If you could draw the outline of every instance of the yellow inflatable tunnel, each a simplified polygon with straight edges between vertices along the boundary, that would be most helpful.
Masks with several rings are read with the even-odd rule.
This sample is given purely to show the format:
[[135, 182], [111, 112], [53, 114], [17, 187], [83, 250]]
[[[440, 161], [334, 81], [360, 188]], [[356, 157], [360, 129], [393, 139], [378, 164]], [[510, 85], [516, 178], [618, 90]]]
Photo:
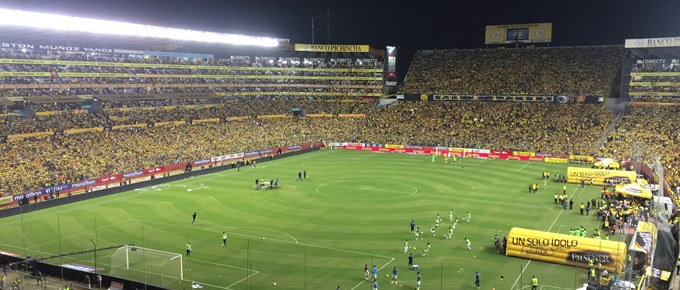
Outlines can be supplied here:
[[590, 238], [573, 236], [555, 233], [531, 230], [527, 229], [514, 227], [510, 231], [508, 235], [508, 241], [505, 255], [529, 259], [561, 264], [580, 267], [588, 267], [588, 259], [593, 259], [595, 266], [599, 261], [606, 270], [616, 273], [621, 273], [626, 255], [626, 243]]
[[598, 185], [608, 185], [609, 182], [614, 182], [615, 184], [624, 183], [630, 183], [635, 182], [637, 176], [635, 171], [612, 170], [577, 167], [568, 167], [567, 172], [567, 182], [572, 183], [580, 183], [583, 179], [588, 185], [591, 179], [593, 179], [593, 184]]

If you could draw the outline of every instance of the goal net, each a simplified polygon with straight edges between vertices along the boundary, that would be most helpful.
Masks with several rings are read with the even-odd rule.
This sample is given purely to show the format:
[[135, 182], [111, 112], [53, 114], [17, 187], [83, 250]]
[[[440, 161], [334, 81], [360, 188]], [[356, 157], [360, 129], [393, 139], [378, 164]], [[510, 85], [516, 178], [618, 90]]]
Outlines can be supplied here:
[[177, 285], [184, 279], [183, 270], [183, 258], [181, 254], [174, 253], [131, 245], [127, 245], [117, 249], [112, 255], [109, 275], [114, 276], [155, 285], [162, 286]]

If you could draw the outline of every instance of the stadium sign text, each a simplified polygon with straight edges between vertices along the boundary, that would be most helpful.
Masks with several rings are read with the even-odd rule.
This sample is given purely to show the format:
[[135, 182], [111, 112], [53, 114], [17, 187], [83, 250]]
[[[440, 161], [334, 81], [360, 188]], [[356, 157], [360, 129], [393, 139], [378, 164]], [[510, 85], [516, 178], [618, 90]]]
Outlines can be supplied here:
[[625, 48], [644, 48], [667, 47], [680, 47], [680, 37], [668, 37], [664, 38], [659, 38], [637, 39], [625, 39]]
[[369, 52], [369, 45], [340, 45], [318, 44], [295, 44], [295, 51], [321, 52], [351, 52], [355, 53], [364, 52]]
[[114, 53], [114, 49], [106, 48], [100, 48], [82, 47], [72, 46], [50, 45], [41, 45], [43, 44], [36, 45], [32, 44], [12, 43], [6, 43], [2, 42], [4, 43], [0, 43], [0, 47], [5, 48], [27, 49], [36, 50], [53, 50], [62, 51], [85, 52], [112, 53]]

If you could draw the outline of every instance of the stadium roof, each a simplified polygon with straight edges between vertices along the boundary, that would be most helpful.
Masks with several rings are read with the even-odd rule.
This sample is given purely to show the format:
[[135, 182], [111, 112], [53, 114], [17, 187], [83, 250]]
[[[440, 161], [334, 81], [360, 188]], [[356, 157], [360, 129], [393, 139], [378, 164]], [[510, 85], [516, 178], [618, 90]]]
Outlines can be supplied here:
[[117, 48], [172, 51], [182, 47], [184, 51], [200, 52], [193, 48], [203, 48], [199, 50], [219, 51], [227, 48], [231, 50], [237, 47], [245, 46], [251, 50], [255, 47], [276, 47], [280, 45], [288, 46], [288, 39], [262, 37], [208, 32], [112, 21], [13, 10], [0, 8], [0, 35], [5, 42], [28, 44], [61, 45], [100, 48]]

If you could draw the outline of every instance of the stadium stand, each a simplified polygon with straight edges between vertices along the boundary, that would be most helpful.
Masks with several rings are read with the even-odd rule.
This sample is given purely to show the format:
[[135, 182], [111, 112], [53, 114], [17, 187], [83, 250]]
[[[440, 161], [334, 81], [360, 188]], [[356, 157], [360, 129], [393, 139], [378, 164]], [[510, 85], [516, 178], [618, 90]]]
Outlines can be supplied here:
[[309, 118], [298, 118], [248, 119], [223, 123], [206, 123], [195, 125], [172, 125], [148, 128], [130, 128], [105, 132], [93, 132], [28, 138], [22, 141], [9, 142], [0, 147], [0, 191], [6, 194], [19, 193], [54, 185], [70, 183], [86, 179], [161, 165], [178, 163], [231, 153], [245, 152], [249, 150], [313, 142], [321, 140], [345, 140], [350, 138], [357, 125], [355, 118], [327, 117]]
[[624, 52], [622, 46], [601, 46], [597, 47], [577, 47], [500, 49], [450, 50], [421, 50], [417, 52], [405, 80], [405, 84], [401, 91], [405, 93], [464, 94], [528, 94], [532, 95], [605, 96], [612, 84], [613, 79]]
[[601, 155], [617, 157], [622, 160], [635, 160], [640, 159], [649, 164], [654, 163], [653, 157], [660, 157], [664, 168], [667, 185], [679, 193], [677, 189], [680, 185], [680, 139], [680, 130], [677, 125], [680, 121], [680, 107], [676, 106], [648, 105], [632, 105], [627, 108], [626, 114], [601, 150]]
[[363, 126], [359, 139], [364, 143], [411, 144], [439, 146], [451, 146], [469, 148], [510, 149], [514, 150], [566, 154], [589, 154], [593, 152], [593, 144], [607, 126], [612, 116], [602, 105], [578, 104], [565, 105], [550, 103], [473, 102], [405, 102], [383, 108], [370, 115], [368, 124]]
[[[349, 140], [357, 127], [357, 120], [374, 105], [369, 101], [360, 98], [381, 96], [383, 65], [380, 53], [345, 53], [301, 52], [284, 49], [269, 50], [247, 49], [215, 49], [220, 54], [146, 52], [130, 50], [95, 52], [24, 48], [3, 46], [0, 51], [0, 134], [2, 157], [0, 180], [0, 194], [8, 195], [99, 176], [153, 166], [274, 146], [283, 146], [323, 140]], [[302, 109], [309, 117], [291, 117], [293, 108]], [[241, 136], [237, 138], [225, 138], [220, 136]], [[99, 43], [84, 43], [91, 46]]]

